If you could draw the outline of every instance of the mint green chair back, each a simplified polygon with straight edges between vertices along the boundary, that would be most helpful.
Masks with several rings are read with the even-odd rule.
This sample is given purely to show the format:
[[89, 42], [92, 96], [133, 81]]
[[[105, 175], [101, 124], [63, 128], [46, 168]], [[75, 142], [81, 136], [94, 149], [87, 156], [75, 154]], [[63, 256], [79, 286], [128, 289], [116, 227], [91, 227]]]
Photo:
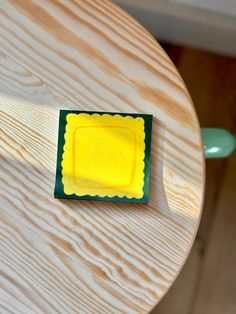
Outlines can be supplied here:
[[236, 139], [231, 133], [224, 129], [216, 128], [202, 128], [202, 134], [204, 147], [205, 157], [208, 158], [224, 158], [230, 156], [231, 154], [234, 150], [236, 146]]

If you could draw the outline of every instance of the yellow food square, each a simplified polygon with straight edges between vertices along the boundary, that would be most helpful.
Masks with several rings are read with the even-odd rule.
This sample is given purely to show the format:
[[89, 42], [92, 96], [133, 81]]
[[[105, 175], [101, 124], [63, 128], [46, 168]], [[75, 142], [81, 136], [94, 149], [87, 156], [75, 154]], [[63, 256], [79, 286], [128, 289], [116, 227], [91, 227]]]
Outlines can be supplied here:
[[144, 175], [145, 139], [144, 120], [142, 117], [122, 116], [118, 114], [113, 115], [109, 114], [69, 113], [66, 117], [66, 123], [64, 151], [62, 161], [62, 182], [64, 186], [64, 194], [69, 195], [85, 196], [86, 195], [104, 197], [123, 197], [139, 199], [143, 197]]

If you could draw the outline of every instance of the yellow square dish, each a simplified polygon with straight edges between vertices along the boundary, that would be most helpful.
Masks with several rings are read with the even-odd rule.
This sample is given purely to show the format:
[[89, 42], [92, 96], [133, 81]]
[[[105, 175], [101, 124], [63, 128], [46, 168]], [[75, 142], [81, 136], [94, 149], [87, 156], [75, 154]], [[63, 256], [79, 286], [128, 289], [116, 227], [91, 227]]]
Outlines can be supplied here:
[[[58, 184], [56, 184], [55, 197], [61, 197], [59, 192], [63, 192], [61, 196], [86, 199], [109, 199], [122, 200], [143, 200], [145, 192], [144, 186], [145, 180], [145, 117], [128, 114], [95, 113], [81, 112], [68, 112], [64, 115], [65, 121], [63, 151], [61, 161], [61, 182], [63, 186], [63, 190], [58, 188]], [[57, 179], [60, 179], [60, 174], [57, 173]]]

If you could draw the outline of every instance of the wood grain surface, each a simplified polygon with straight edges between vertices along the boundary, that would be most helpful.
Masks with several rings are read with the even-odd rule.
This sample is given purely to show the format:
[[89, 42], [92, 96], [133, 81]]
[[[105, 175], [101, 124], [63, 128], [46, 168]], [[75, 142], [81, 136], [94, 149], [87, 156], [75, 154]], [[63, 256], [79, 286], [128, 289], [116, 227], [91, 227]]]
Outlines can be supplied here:
[[[199, 222], [203, 198], [204, 182], [204, 161], [198, 121], [188, 93], [179, 75], [171, 62], [159, 45], [137, 22], [116, 6], [105, 0], [52, 1], [48, 0], [25, 1], [21, 0], [2, 0], [0, 4], [0, 127], [1, 131], [0, 146], [0, 313], [148, 313], [159, 301], [174, 281], [185, 261], [193, 242]], [[58, 122], [58, 112], [63, 108], [90, 110], [149, 113], [154, 115], [152, 144], [150, 200], [148, 205], [63, 200], [53, 199], [56, 159]]]

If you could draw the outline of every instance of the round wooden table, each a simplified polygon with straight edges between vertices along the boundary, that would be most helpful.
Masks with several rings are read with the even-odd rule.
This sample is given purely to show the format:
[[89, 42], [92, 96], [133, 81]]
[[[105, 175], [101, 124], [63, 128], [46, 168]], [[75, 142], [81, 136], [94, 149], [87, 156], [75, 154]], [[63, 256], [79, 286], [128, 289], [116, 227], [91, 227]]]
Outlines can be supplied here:
[[[47, 0], [2, 0], [0, 7], [0, 60], [1, 64], [0, 79], [0, 126], [1, 130], [0, 147], [1, 157], [0, 194], [0, 313], [102, 313], [148, 313], [159, 301], [171, 286], [183, 265], [192, 246], [200, 219], [204, 187], [204, 159], [198, 120], [189, 95], [180, 76], [166, 54], [152, 36], [130, 16], [113, 4], [104, 0], [51, 1]], [[61, 200], [53, 198], [57, 148], [58, 115], [61, 108], [84, 110], [148, 113], [154, 115], [152, 138], [150, 197], [149, 205], [139, 204]]]

